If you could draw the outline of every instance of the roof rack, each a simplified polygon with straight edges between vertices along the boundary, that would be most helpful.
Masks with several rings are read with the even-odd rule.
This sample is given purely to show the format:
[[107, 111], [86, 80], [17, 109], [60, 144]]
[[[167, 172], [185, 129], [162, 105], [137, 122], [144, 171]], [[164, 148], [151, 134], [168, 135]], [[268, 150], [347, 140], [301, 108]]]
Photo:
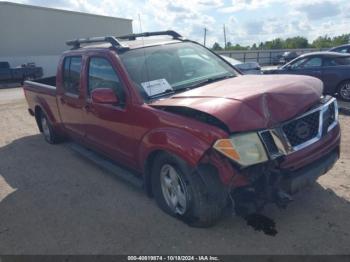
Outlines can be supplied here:
[[81, 47], [80, 46], [81, 44], [96, 43], [101, 43], [106, 42], [110, 43], [113, 47], [120, 48], [129, 48], [120, 42], [113, 36], [107, 36], [105, 37], [97, 37], [85, 38], [81, 38], [73, 40], [66, 41], [66, 44], [69, 46], [73, 46], [72, 49], [76, 49]]
[[151, 32], [147, 32], [136, 34], [131, 34], [122, 36], [118, 36], [117, 38], [122, 39], [132, 40], [136, 40], [136, 38], [141, 37], [158, 36], [166, 35], [174, 37], [172, 38], [175, 39], [181, 39], [182, 37], [180, 34], [175, 31], [171, 30], [167, 30], [169, 31], [161, 31]]

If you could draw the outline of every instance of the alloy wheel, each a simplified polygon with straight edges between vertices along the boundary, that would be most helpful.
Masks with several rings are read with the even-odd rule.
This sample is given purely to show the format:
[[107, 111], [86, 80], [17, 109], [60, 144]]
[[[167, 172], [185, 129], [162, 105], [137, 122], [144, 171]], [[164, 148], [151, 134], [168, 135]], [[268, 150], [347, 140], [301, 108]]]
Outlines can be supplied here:
[[162, 166], [160, 173], [161, 187], [164, 198], [169, 208], [176, 214], [182, 215], [186, 212], [187, 208], [187, 193], [185, 184], [181, 178], [181, 177], [177, 171], [171, 164], [166, 164]]

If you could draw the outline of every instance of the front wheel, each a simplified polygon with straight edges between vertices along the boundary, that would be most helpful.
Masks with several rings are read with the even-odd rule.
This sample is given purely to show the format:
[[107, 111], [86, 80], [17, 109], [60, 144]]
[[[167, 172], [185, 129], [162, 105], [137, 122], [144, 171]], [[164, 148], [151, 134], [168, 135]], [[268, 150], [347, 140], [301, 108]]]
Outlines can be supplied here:
[[224, 190], [215, 173], [204, 179], [201, 175], [192, 171], [184, 161], [178, 157], [167, 153], [162, 153], [155, 159], [152, 171], [152, 188], [155, 199], [160, 208], [167, 213], [184, 221], [192, 226], [199, 227], [208, 227], [214, 225], [220, 219], [225, 203]]
[[339, 86], [338, 93], [341, 99], [346, 101], [350, 101], [350, 80], [349, 80], [342, 82]]

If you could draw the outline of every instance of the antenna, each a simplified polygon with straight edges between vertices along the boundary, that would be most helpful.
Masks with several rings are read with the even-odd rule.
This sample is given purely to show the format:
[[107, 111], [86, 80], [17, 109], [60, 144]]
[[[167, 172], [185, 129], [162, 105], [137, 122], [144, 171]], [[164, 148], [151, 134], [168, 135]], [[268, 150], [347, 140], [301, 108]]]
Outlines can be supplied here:
[[144, 46], [145, 46], [144, 43], [144, 36], [142, 34], [142, 27], [141, 18], [140, 14], [138, 14], [139, 22], [139, 27], [140, 33], [142, 36], [142, 46], [144, 58], [144, 63], [146, 72], [146, 76], [148, 85], [149, 85], [149, 73], [148, 66], [147, 62], [145, 49]]

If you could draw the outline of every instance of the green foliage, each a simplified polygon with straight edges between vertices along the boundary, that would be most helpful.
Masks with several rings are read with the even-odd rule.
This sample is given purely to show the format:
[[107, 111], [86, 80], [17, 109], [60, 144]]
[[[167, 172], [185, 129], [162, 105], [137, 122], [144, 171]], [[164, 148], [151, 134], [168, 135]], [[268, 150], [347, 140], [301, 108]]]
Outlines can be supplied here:
[[289, 49], [302, 48], [306, 48], [310, 47], [307, 39], [306, 38], [297, 36], [298, 37], [288, 38], [285, 41], [285, 47]]
[[[254, 43], [252, 46], [242, 46], [238, 44], [234, 45], [230, 42], [227, 43], [226, 50], [245, 50], [268, 49], [285, 49], [308, 48], [329, 48], [340, 45], [350, 43], [350, 34], [343, 34], [343, 35], [332, 37], [326, 36], [321, 36], [316, 39], [310, 44], [305, 37], [298, 36], [285, 39], [277, 38], [270, 41], [262, 42], [258, 45]], [[215, 43], [212, 48], [214, 50], [223, 50], [219, 43]]]
[[220, 45], [219, 43], [215, 42], [212, 48], [212, 49], [216, 51], [223, 50], [223, 49]]
[[321, 36], [314, 40], [312, 44], [313, 47], [318, 48], [329, 48], [333, 46], [333, 42], [331, 38], [326, 35], [327, 36]]
[[313, 41], [312, 46], [316, 48], [328, 48], [340, 45], [349, 43], [350, 41], [350, 34], [342, 34], [344, 35], [336, 36], [332, 38], [326, 35], [327, 36], [321, 36], [316, 39]]

